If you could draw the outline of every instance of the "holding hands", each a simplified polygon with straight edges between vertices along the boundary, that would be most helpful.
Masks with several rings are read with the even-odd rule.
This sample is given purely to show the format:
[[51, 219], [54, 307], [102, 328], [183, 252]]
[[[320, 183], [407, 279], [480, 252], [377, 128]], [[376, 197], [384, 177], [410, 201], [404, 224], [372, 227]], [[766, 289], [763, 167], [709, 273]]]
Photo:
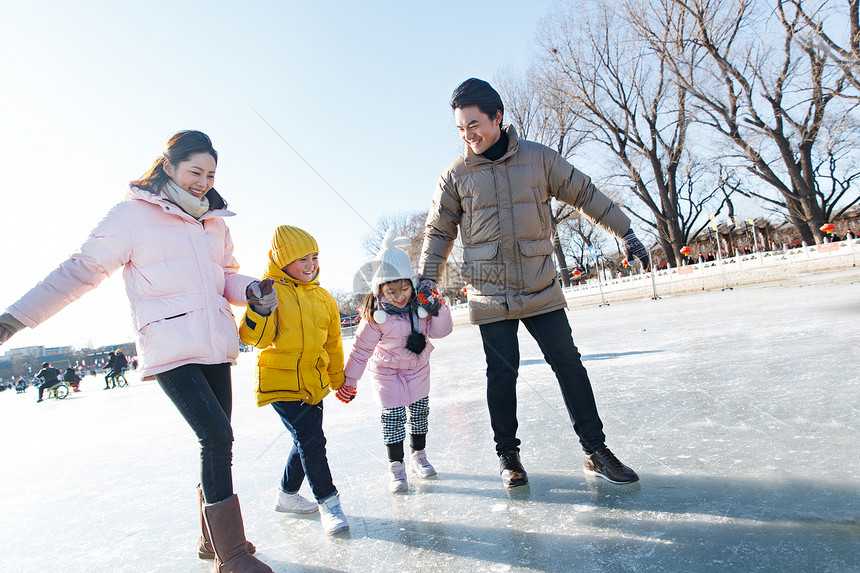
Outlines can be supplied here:
[[255, 282], [249, 285], [246, 289], [246, 298], [248, 303], [252, 310], [263, 316], [269, 316], [278, 304], [277, 295], [273, 288], [273, 279], [267, 278], [261, 281]]
[[354, 399], [357, 393], [357, 388], [352, 385], [347, 385], [346, 381], [336, 392], [336, 397], [341, 401], [348, 404], [352, 400]]
[[420, 307], [424, 309], [429, 315], [438, 316], [439, 310], [442, 304], [442, 300], [437, 290], [435, 282], [429, 279], [420, 279], [418, 286], [416, 296]]

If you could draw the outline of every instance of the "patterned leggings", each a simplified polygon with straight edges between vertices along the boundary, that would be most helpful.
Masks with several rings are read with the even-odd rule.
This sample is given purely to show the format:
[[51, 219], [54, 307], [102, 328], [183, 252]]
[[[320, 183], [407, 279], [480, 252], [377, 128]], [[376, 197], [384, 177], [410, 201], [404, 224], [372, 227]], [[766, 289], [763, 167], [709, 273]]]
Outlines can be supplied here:
[[410, 434], [427, 434], [428, 430], [429, 402], [429, 397], [425, 397], [411, 404], [407, 407], [382, 408], [381, 419], [383, 427], [383, 438], [386, 445], [404, 442], [406, 434], [405, 427], [407, 420], [407, 408], [410, 428]]

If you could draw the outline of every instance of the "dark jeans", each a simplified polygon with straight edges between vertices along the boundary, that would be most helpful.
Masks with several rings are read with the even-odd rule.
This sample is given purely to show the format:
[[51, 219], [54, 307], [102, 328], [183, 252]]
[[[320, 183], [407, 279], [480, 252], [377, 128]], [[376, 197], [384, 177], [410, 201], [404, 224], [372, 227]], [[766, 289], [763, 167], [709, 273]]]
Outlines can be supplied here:
[[233, 435], [230, 420], [232, 405], [230, 364], [208, 365], [191, 364], [182, 366], [155, 376], [158, 383], [177, 408], [197, 436], [201, 447], [201, 485], [206, 503], [215, 503], [229, 498], [233, 493], [231, 468]]
[[306, 476], [313, 494], [318, 502], [336, 493], [326, 455], [326, 440], [323, 430], [323, 403], [311, 405], [301, 401], [280, 401], [271, 403], [293, 438], [293, 447], [288, 457], [281, 483], [282, 490], [288, 493], [297, 493]]
[[497, 451], [517, 450], [521, 442], [516, 436], [518, 425], [516, 413], [517, 408], [516, 385], [520, 359], [517, 332], [520, 320], [538, 344], [546, 361], [552, 368], [559, 382], [564, 402], [583, 450], [589, 453], [604, 447], [603, 426], [598, 414], [590, 381], [572, 337], [571, 330], [564, 309], [518, 320], [508, 320], [480, 325], [480, 329], [487, 363], [487, 400]]

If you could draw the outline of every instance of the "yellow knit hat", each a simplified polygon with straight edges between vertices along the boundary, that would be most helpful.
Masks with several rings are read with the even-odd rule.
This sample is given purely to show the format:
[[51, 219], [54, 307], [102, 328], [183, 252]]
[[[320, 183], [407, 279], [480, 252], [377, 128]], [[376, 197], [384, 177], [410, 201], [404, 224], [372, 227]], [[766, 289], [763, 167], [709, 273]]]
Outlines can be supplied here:
[[314, 238], [305, 231], [299, 228], [285, 225], [280, 225], [276, 230], [273, 237], [271, 249], [269, 254], [272, 261], [280, 268], [284, 268], [294, 261], [311, 253], [318, 252], [318, 247]]

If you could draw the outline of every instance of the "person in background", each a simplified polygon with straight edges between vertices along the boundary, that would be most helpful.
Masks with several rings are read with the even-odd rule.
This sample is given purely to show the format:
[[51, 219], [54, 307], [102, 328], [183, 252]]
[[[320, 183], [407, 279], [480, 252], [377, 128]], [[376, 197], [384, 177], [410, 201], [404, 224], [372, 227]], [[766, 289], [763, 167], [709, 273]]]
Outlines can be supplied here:
[[43, 363], [40, 371], [35, 376], [36, 380], [41, 378], [42, 382], [39, 387], [39, 391], [37, 403], [44, 401], [43, 400], [43, 394], [44, 390], [49, 389], [60, 384], [59, 376], [61, 372], [57, 369], [52, 367], [48, 362]]
[[113, 380], [114, 370], [114, 366], [116, 362], [116, 352], [111, 350], [108, 354], [108, 358], [107, 362], [105, 366], [107, 373], [105, 376], [105, 381], [106, 385], [104, 390], [115, 388], [116, 384], [115, 380]]
[[[238, 355], [238, 332], [230, 305], [245, 305], [257, 280], [238, 274], [231, 236], [224, 218], [234, 215], [214, 186], [218, 155], [208, 136], [200, 131], [181, 131], [171, 136], [164, 151], [141, 178], [131, 183], [125, 199], [112, 208], [77, 252], [0, 315], [0, 345], [24, 327], [35, 327], [99, 284], [121, 266], [131, 307], [143, 379], [155, 379], [197, 436], [201, 447], [198, 495], [202, 532], [198, 544], [198, 556], [214, 560], [214, 571], [237, 573], [271, 573], [272, 569], [250, 554], [256, 549], [246, 540], [239, 503], [234, 493], [231, 468], [233, 434], [230, 422], [232, 407], [231, 368]], [[155, 563], [155, 569], [169, 566]]]
[[69, 366], [64, 373], [63, 380], [72, 388], [74, 392], [80, 392], [79, 383], [80, 385], [80, 378], [73, 366], [69, 365]]
[[528, 484], [528, 476], [520, 460], [516, 389], [519, 361], [518, 327], [521, 322], [534, 338], [557, 377], [568, 413], [585, 454], [584, 471], [620, 485], [637, 481], [639, 476], [606, 447], [602, 423], [598, 414], [591, 384], [573, 340], [565, 309], [566, 303], [551, 255], [553, 228], [551, 202], [554, 198], [573, 207], [619, 239], [628, 261], [639, 260], [645, 269], [649, 254], [631, 228], [629, 218], [582, 173], [555, 151], [537, 143], [520, 139], [512, 125], [503, 125], [504, 106], [498, 93], [486, 82], [472, 77], [458, 86], [449, 101], [465, 150], [439, 178], [426, 222], [424, 242], [419, 267], [419, 295], [433, 293], [459, 232], [463, 247], [463, 278], [471, 287], [468, 302], [471, 322], [480, 328], [487, 366], [487, 400], [503, 485], [509, 488]]

